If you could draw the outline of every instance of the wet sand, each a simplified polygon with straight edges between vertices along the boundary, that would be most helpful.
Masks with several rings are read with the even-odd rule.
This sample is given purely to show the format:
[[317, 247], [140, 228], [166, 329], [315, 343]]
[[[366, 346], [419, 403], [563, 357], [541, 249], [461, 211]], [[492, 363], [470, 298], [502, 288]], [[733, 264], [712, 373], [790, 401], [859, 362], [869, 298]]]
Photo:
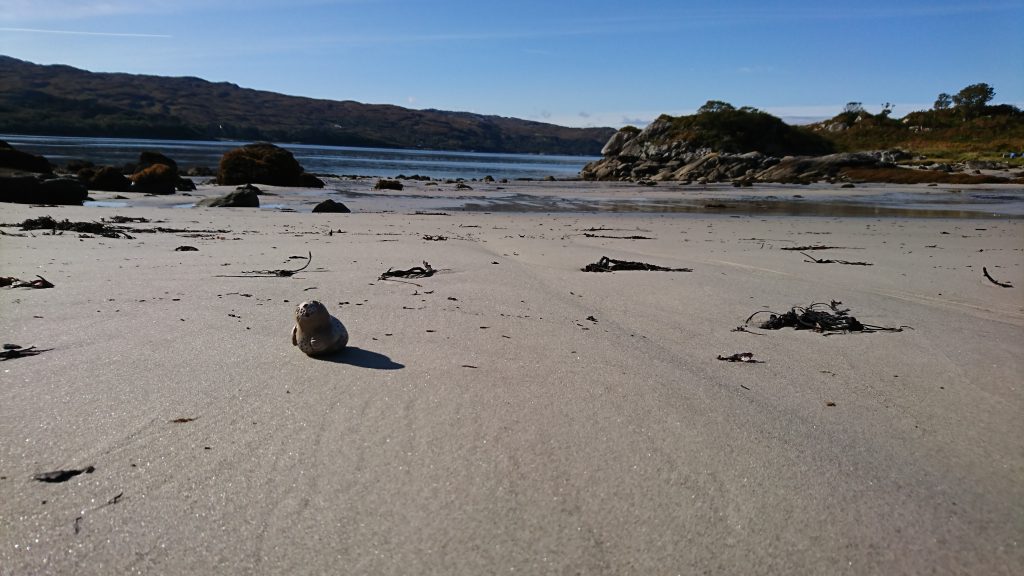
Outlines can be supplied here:
[[[87, 221], [118, 215], [151, 219], [129, 228], [176, 228], [178, 233], [131, 231], [132, 239], [51, 235], [0, 236], [1, 275], [51, 280], [53, 289], [1, 288], [3, 341], [47, 350], [39, 355], [0, 362], [0, 574], [364, 573], [368, 574], [641, 573], [1016, 574], [1024, 564], [1024, 396], [1020, 383], [1024, 337], [1024, 221], [1008, 215], [949, 218], [779, 216], [765, 214], [523, 213], [443, 211], [435, 199], [342, 198], [357, 214], [305, 214], [323, 190], [279, 195], [285, 209], [168, 209], [182, 197], [133, 198], [134, 207], [3, 207], [6, 223], [44, 215]], [[791, 329], [735, 331], [751, 313], [839, 299], [860, 321], [904, 331], [829, 335]], [[288, 340], [294, 305], [315, 297], [349, 327], [351, 349], [325, 360], [306, 358]], [[586, 273], [579, 269], [603, 256], [694, 271]], [[440, 272], [428, 278], [379, 281], [385, 269], [418, 266], [425, 260]], [[792, 248], [822, 246], [815, 258], [869, 262], [870, 266], [812, 263]], [[311, 251], [310, 267], [290, 277], [253, 277], [245, 271], [300, 268]], [[53, 484], [33, 479], [42, 472], [93, 469]], [[719, 362], [716, 356], [751, 351], [760, 364]], [[983, 268], [1014, 288], [1001, 288], [983, 277]], [[523, 185], [509, 193], [546, 196]], [[612, 200], [633, 190], [601, 191]]]

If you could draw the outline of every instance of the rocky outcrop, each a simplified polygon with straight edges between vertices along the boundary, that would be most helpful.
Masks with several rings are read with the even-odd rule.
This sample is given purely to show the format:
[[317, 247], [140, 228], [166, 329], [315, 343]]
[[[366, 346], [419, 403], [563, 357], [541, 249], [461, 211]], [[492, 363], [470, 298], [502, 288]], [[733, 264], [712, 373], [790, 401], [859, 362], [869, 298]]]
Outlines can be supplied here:
[[819, 156], [796, 156], [774, 157], [755, 151], [743, 153], [726, 153], [692, 145], [686, 141], [667, 138], [671, 127], [670, 120], [663, 116], [641, 131], [631, 127], [621, 130], [610, 139], [603, 150], [604, 158], [586, 165], [580, 173], [584, 180], [656, 181], [676, 181], [705, 183], [728, 182], [744, 183], [761, 182], [801, 183], [827, 179], [843, 178], [841, 173], [844, 168], [893, 168], [893, 162], [907, 158], [907, 153], [898, 150], [861, 153], [844, 153]]
[[217, 177], [217, 182], [222, 185], [233, 185], [251, 183], [259, 183], [271, 185], [293, 187], [323, 187], [323, 182], [314, 176], [306, 174], [291, 152], [270, 143], [262, 142], [245, 145], [225, 153], [221, 160]]
[[787, 157], [780, 160], [777, 164], [758, 173], [754, 176], [755, 180], [763, 182], [799, 183], [839, 178], [842, 168], [887, 168], [895, 166], [881, 161], [878, 156], [868, 153], [840, 153], [817, 157]]

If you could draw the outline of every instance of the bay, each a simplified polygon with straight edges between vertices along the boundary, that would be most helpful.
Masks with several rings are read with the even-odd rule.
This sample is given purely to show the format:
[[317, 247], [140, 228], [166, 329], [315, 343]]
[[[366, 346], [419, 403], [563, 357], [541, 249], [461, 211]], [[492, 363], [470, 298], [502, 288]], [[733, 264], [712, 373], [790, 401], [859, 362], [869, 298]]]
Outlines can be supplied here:
[[[577, 178], [582, 167], [597, 157], [489, 153], [347, 147], [277, 143], [291, 152], [307, 172], [318, 174], [351, 175], [386, 177], [420, 175], [440, 179], [478, 179], [488, 176], [498, 179], [540, 179], [550, 176], [560, 179]], [[160, 140], [124, 138], [107, 138], [13, 135], [0, 134], [0, 138], [19, 150], [45, 156], [53, 164], [62, 165], [71, 160], [87, 160], [96, 164], [120, 166], [138, 161], [139, 153], [145, 150], [160, 152], [174, 160], [183, 170], [193, 167], [206, 167], [216, 170], [223, 153], [249, 142]]]

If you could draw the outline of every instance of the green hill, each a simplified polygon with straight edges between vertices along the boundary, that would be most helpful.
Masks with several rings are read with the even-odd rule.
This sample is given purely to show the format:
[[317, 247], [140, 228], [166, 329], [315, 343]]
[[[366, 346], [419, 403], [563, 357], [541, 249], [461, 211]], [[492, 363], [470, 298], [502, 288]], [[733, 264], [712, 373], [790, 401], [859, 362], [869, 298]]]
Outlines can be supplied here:
[[112, 73], [95, 73], [60, 65], [39, 65], [0, 55], [0, 132], [43, 135], [91, 136], [295, 142], [313, 144], [456, 150], [491, 152], [596, 155], [615, 130], [611, 128], [574, 128], [504, 117], [434, 110], [413, 110], [391, 105], [373, 105], [350, 101], [336, 101], [290, 96], [188, 77], [166, 77]]

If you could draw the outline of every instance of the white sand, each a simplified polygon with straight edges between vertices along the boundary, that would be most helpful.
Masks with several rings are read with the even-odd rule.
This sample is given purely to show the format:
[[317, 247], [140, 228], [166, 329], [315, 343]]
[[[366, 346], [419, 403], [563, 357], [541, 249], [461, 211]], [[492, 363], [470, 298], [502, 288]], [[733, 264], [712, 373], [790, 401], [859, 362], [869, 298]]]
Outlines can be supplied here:
[[[57, 285], [49, 290], [0, 289], [2, 341], [50, 349], [41, 355], [0, 362], [0, 574], [153, 574], [349, 573], [356, 574], [1016, 574], [1024, 565], [1024, 360], [1024, 222], [1017, 220], [858, 219], [591, 215], [395, 214], [316, 215], [251, 209], [53, 208], [2, 205], [7, 223], [45, 214], [82, 221], [117, 214], [162, 220], [134, 226], [231, 230], [202, 238], [138, 233], [133, 240], [40, 235], [0, 238], [0, 275], [30, 279], [38, 273]], [[914, 327], [902, 332], [827, 336], [790, 329], [758, 335], [733, 331], [751, 312], [840, 299], [863, 323]], [[324, 302], [352, 332], [351, 350], [331, 360], [308, 359], [288, 341], [294, 304], [313, 297]], [[579, 268], [603, 256], [693, 268], [693, 272], [582, 273]], [[786, 247], [801, 243], [848, 247], [811, 253], [818, 257], [872, 262], [872, 267], [809, 263]], [[376, 280], [384, 269], [417, 266], [425, 259], [442, 273], [407, 283]], [[309, 250], [313, 264], [293, 278], [225, 278], [253, 269], [298, 268]], [[54, 484], [32, 480], [35, 473], [90, 466], [96, 471]], [[765, 364], [731, 364], [715, 356], [748, 351]], [[612, 228], [597, 234], [651, 236], [653, 240], [586, 238], [587, 228]], [[982, 267], [1015, 288], [999, 288], [982, 277]]]

